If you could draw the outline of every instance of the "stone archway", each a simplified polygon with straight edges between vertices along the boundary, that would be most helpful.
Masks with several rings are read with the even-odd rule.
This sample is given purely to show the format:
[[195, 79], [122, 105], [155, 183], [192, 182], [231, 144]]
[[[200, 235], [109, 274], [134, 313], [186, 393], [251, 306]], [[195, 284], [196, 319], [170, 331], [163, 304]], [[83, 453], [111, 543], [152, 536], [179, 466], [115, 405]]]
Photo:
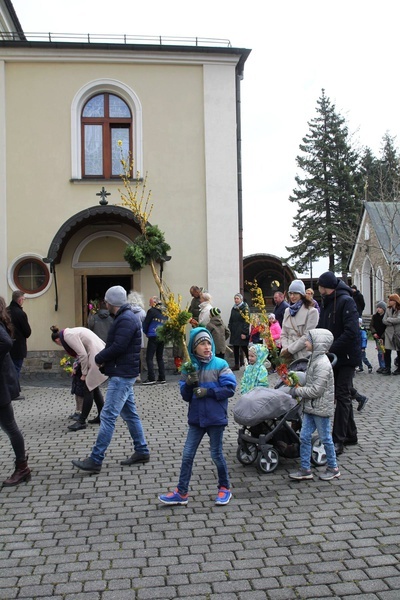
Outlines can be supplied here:
[[273, 296], [276, 291], [286, 292], [290, 284], [296, 277], [295, 273], [287, 264], [282, 262], [277, 256], [269, 254], [255, 254], [245, 257], [243, 261], [244, 283], [244, 297], [249, 306], [252, 305], [248, 282], [252, 282], [256, 280], [263, 293], [264, 299], [266, 304], [267, 310], [272, 310], [273, 306]]

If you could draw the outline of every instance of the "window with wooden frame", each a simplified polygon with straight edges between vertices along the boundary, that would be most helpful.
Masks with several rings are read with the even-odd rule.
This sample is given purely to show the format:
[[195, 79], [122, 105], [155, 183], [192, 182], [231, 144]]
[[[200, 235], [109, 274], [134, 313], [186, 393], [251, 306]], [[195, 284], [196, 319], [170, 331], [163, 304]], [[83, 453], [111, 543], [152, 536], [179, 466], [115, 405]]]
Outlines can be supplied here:
[[37, 294], [42, 291], [48, 286], [50, 277], [49, 271], [43, 262], [34, 257], [26, 257], [15, 264], [13, 271], [13, 283], [17, 288], [27, 294]]
[[107, 179], [118, 178], [122, 172], [121, 159], [121, 148], [123, 157], [127, 159], [132, 153], [132, 116], [129, 106], [119, 96], [109, 93], [102, 93], [91, 97], [86, 103], [82, 111], [81, 122], [82, 156], [82, 177], [87, 178], [103, 178]]

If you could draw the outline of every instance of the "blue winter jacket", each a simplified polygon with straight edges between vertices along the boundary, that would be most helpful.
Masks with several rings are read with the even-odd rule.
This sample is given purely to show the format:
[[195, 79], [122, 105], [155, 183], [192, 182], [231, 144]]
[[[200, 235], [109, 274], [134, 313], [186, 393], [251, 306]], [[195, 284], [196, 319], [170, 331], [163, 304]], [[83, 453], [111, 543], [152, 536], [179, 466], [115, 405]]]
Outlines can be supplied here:
[[148, 338], [157, 336], [157, 328], [163, 325], [167, 320], [167, 316], [163, 314], [162, 309], [162, 304], [157, 305], [152, 307], [148, 310], [145, 318], [143, 322], [143, 331]]
[[362, 328], [361, 326], [360, 331], [361, 349], [365, 349], [367, 347], [368, 337], [368, 336], [367, 332], [363, 326]]
[[139, 376], [139, 364], [142, 336], [141, 322], [139, 316], [132, 311], [130, 304], [124, 304], [117, 312], [114, 317], [114, 321], [109, 331], [105, 347], [101, 352], [96, 355], [95, 360], [96, 364], [104, 364], [103, 374], [113, 377], [133, 378]]
[[228, 399], [234, 395], [237, 383], [236, 379], [227, 362], [220, 358], [215, 357], [215, 345], [211, 338], [213, 357], [209, 363], [204, 363], [199, 361], [194, 353], [192, 348], [194, 338], [199, 332], [203, 331], [210, 335], [207, 329], [203, 327], [193, 328], [190, 334], [188, 349], [192, 364], [197, 367], [199, 376], [199, 382], [198, 387], [207, 388], [207, 396], [199, 398], [195, 396], [193, 391], [195, 386], [186, 384], [187, 374], [183, 370], [180, 382], [180, 388], [181, 394], [184, 400], [189, 403], [188, 414], [188, 421], [189, 425], [196, 425], [201, 427], [205, 427], [219, 425], [226, 425], [228, 422], [227, 414], [228, 410]]

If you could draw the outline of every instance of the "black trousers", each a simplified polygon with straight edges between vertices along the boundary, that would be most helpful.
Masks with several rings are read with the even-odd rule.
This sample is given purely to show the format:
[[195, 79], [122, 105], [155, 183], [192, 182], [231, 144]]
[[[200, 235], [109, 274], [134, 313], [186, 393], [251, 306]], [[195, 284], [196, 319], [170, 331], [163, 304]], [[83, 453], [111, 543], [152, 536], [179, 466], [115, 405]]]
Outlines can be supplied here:
[[[391, 370], [391, 358], [392, 350], [386, 349], [385, 350], [384, 358], [385, 362], [385, 368]], [[397, 353], [397, 356], [399, 364], [398, 368], [400, 368], [400, 351], [393, 351]]]
[[242, 351], [247, 359], [248, 359], [248, 346], [246, 345], [234, 345], [233, 347], [234, 355], [234, 359], [235, 365], [239, 366], [244, 364], [244, 360], [242, 355]]
[[149, 337], [147, 346], [146, 355], [146, 359], [148, 374], [148, 381], [155, 381], [155, 375], [153, 361], [155, 355], [158, 367], [158, 380], [165, 381], [165, 367], [163, 358], [164, 344], [163, 342], [158, 341], [156, 337]]
[[347, 366], [334, 367], [335, 391], [335, 397], [336, 403], [333, 428], [333, 441], [340, 444], [344, 443], [345, 438], [353, 439], [357, 438], [357, 429], [354, 417], [351, 393], [353, 386], [353, 382], [355, 367]]
[[26, 459], [24, 439], [22, 434], [15, 420], [12, 402], [4, 406], [0, 406], [0, 427], [9, 438], [16, 458], [16, 462], [22, 462]]

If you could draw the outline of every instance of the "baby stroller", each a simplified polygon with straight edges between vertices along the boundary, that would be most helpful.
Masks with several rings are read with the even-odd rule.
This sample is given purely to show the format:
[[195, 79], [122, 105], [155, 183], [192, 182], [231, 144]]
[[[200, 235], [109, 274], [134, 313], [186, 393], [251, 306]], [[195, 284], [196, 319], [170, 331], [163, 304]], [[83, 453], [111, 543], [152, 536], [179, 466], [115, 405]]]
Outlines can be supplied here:
[[[238, 433], [238, 441], [237, 458], [240, 463], [246, 466], [255, 463], [259, 472], [269, 474], [275, 471], [282, 456], [287, 456], [284, 449], [290, 447], [291, 451], [290, 458], [299, 457], [300, 441], [299, 433], [301, 426], [302, 403], [292, 398], [285, 390], [284, 382], [280, 381], [273, 389], [257, 387], [241, 397], [235, 406], [233, 412], [235, 421], [243, 426]], [[317, 433], [313, 435], [312, 444], [311, 463], [316, 466], [324, 466], [327, 461], [325, 449]], [[289, 365], [289, 370], [296, 373], [301, 383], [304, 383], [308, 360], [304, 358], [295, 361]], [[333, 365], [337, 360], [332, 353], [329, 357]]]

